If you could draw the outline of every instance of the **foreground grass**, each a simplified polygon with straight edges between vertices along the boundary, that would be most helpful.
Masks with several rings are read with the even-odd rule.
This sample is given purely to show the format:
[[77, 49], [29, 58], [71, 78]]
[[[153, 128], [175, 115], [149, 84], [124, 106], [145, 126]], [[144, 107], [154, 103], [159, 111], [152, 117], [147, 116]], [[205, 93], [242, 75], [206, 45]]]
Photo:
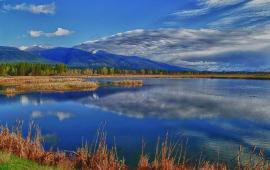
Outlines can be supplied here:
[[[99, 131], [97, 140], [91, 145], [83, 145], [83, 147], [79, 148], [75, 151], [63, 152], [65, 151], [46, 151], [43, 149], [40, 131], [36, 128], [34, 134], [32, 133], [33, 129], [33, 125], [30, 125], [29, 131], [27, 137], [23, 138], [20, 125], [12, 130], [6, 127], [1, 127], [0, 136], [0, 169], [31, 169], [46, 169], [81, 170], [128, 170], [129, 168], [125, 163], [124, 159], [119, 159], [117, 155], [117, 151], [115, 147], [109, 149], [106, 143], [106, 133]], [[227, 165], [219, 162], [213, 163], [199, 159], [196, 164], [191, 164], [186, 161], [187, 159], [185, 155], [186, 151], [182, 150], [182, 146], [179, 153], [179, 145], [171, 142], [167, 138], [161, 143], [158, 142], [154, 159], [149, 157], [147, 153], [144, 152], [144, 145], [140, 156], [138, 154], [139, 160], [136, 170], [196, 170], [194, 169], [202, 170], [225, 170], [232, 169], [227, 167]], [[248, 159], [242, 160], [242, 149], [241, 146], [236, 157], [236, 163], [233, 169], [242, 170], [266, 170], [270, 169], [268, 162], [265, 158], [261, 149], [258, 154], [255, 154], [255, 148], [252, 153], [251, 151]]]
[[[11, 130], [6, 127], [1, 127], [0, 138], [0, 151], [14, 155], [24, 159], [33, 161], [41, 165], [56, 167], [60, 169], [69, 170], [73, 170], [77, 169], [88, 170], [92, 169], [93, 170], [126, 170], [127, 167], [122, 159], [118, 159], [116, 152], [116, 148], [109, 149], [106, 144], [106, 140], [105, 133], [99, 133], [96, 143], [90, 146], [85, 145], [75, 151], [70, 152], [58, 151], [45, 151], [42, 145], [42, 138], [39, 130], [30, 125], [30, 127], [26, 138], [23, 138], [22, 134], [21, 125]], [[17, 166], [16, 164], [13, 166]]]
[[9, 153], [0, 152], [0, 170], [60, 170], [60, 169], [52, 167], [39, 165], [38, 163], [28, 160], [20, 158], [16, 156]]

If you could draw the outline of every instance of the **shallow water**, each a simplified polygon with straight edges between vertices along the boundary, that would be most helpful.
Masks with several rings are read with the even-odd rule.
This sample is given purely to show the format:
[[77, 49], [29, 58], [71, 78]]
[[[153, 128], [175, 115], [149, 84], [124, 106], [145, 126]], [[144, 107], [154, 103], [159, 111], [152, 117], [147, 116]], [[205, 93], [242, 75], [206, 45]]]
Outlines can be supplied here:
[[[192, 159], [199, 158], [202, 152], [203, 159], [231, 161], [237, 152], [239, 145], [249, 148], [254, 145], [265, 149], [266, 154], [269, 155], [270, 147], [270, 81], [252, 80], [194, 79], [145, 79], [145, 85], [141, 87], [130, 88], [116, 87], [103, 87], [91, 92], [44, 93], [35, 93], [23, 94], [13, 97], [0, 96], [0, 124], [16, 125], [16, 120], [23, 120], [26, 132], [28, 123], [32, 120], [39, 125], [46, 140], [45, 145], [47, 149], [51, 147], [69, 150], [73, 150], [86, 140], [91, 143], [94, 139], [98, 128], [106, 121], [106, 130], [108, 134], [108, 144], [113, 145], [115, 141], [120, 155], [125, 157], [128, 163], [134, 164], [141, 150], [142, 138], [145, 142], [147, 151], [152, 152], [155, 148], [158, 136], [164, 137], [167, 132], [171, 138], [187, 144], [188, 157]], [[99, 79], [99, 81], [107, 81], [110, 79]]]

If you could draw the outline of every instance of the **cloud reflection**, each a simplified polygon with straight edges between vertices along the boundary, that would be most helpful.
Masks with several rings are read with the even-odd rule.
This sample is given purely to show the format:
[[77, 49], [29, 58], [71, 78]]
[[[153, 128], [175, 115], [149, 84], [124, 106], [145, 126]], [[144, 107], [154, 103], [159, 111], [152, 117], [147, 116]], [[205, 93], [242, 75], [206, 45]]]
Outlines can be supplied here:
[[41, 117], [49, 116], [53, 116], [55, 117], [61, 122], [65, 120], [70, 119], [73, 115], [71, 113], [65, 112], [49, 112], [51, 111], [45, 112], [38, 111], [34, 111], [31, 113], [31, 117], [34, 119], [43, 118]]
[[[191, 84], [180, 83], [175, 85], [161, 86], [154, 87], [146, 90], [134, 91], [123, 91], [103, 97], [97, 100], [90, 98], [83, 100], [83, 103], [87, 104], [95, 105], [101, 108], [122, 114], [135, 117], [140, 117], [151, 116], [161, 118], [194, 118], [205, 119], [221, 117], [234, 118], [239, 117], [252, 120], [257, 119], [266, 120], [270, 120], [270, 113], [269, 115], [270, 106], [267, 99], [248, 96], [248, 94], [231, 96], [226, 94], [226, 91], [221, 92], [197, 90], [198, 87], [187, 87]], [[213, 82], [215, 80], [208, 80]]]

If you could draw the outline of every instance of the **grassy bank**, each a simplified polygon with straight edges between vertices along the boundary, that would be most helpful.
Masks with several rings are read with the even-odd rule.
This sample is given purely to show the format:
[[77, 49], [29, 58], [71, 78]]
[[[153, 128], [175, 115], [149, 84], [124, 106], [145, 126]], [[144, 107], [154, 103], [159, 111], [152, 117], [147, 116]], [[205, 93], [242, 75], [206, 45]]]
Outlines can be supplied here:
[[40, 165], [37, 163], [26, 159], [20, 158], [17, 156], [10, 154], [11, 153], [0, 152], [0, 169], [3, 170], [39, 170], [62, 170], [60, 169], [55, 167], [45, 166]]
[[1, 77], [0, 80], [0, 85], [2, 88], [5, 95], [12, 96], [18, 94], [16, 93], [35, 92], [48, 92], [55, 91], [59, 92], [70, 91], [81, 91], [94, 90], [98, 87], [98, 83], [97, 82], [93, 82], [87, 81], [81, 78], [67, 77], [52, 77], [46, 76], [42, 77], [38, 76], [32, 77], [34, 76], [24, 76], [22, 77]]
[[[104, 85], [101, 83], [97, 82], [93, 82], [85, 80], [86, 77], [78, 77], [58, 76], [16, 76], [12, 77], [0, 77], [0, 87], [1, 87], [4, 94], [8, 96], [13, 96], [20, 93], [33, 92], [56, 92], [77, 91], [89, 91], [97, 89], [98, 87]], [[122, 80], [120, 81], [113, 81], [106, 84], [105, 85], [115, 86], [128, 87], [143, 86], [143, 81], [139, 80]]]
[[[99, 131], [95, 142], [90, 145], [84, 145], [75, 151], [44, 151], [42, 144], [42, 139], [40, 131], [31, 125], [29, 129], [28, 134], [24, 139], [22, 133], [21, 126], [15, 127], [12, 131], [6, 127], [1, 127], [0, 136], [0, 168], [15, 169], [56, 169], [73, 170], [77, 169], [88, 170], [126, 170], [131, 169], [125, 163], [124, 158], [118, 158], [116, 146], [109, 149], [106, 143], [106, 133]], [[144, 145], [140, 156], [138, 154], [139, 160], [136, 170], [192, 170], [196, 169], [203, 170], [225, 170], [230, 169], [226, 164], [219, 162], [209, 162], [198, 158], [197, 163], [192, 164], [187, 161], [186, 154], [187, 151], [181, 147], [176, 143], [170, 142], [166, 136], [164, 142], [158, 143], [156, 147], [156, 153], [154, 158], [150, 158], [148, 154], [144, 152]], [[264, 158], [263, 151], [259, 150], [258, 154], [255, 153], [255, 148], [247, 159], [242, 159], [242, 148], [240, 147], [239, 151], [235, 158], [236, 162], [234, 169], [242, 170], [261, 169], [269, 169], [268, 161]]]

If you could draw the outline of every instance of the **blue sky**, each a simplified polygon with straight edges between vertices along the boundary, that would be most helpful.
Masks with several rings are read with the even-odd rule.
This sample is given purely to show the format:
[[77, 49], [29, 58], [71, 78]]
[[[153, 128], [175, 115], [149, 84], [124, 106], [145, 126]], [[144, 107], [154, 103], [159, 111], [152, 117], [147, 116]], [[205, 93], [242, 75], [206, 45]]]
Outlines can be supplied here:
[[40, 44], [71, 47], [75, 45], [79, 48], [90, 51], [96, 49], [105, 50], [109, 52], [126, 55], [136, 55], [171, 64], [195, 68], [203, 70], [237, 70], [266, 71], [270, 70], [270, 0], [148, 0], [70, 0], [0, 0], [0, 45], [11, 46], [28, 46], [36, 44]]
[[[187, 4], [187, 2], [181, 3], [177, 0], [151, 0], [147, 1], [143, 0], [130, 1], [124, 0], [78, 0], [74, 1], [58, 0], [51, 0], [47, 1], [41, 0], [3, 0], [0, 2], [2, 5], [2, 11], [0, 14], [1, 29], [0, 27], [1, 45], [11, 45], [15, 46], [37, 44], [47, 44], [65, 46], [72, 46], [86, 40], [98, 38], [111, 35], [120, 32], [141, 28], [146, 29], [162, 27], [161, 20], [168, 14], [178, 9], [178, 7]], [[49, 32], [53, 32], [57, 30], [57, 28], [64, 28], [73, 32], [68, 36], [48, 37], [41, 37], [37, 38], [29, 36], [29, 31], [34, 30]], [[37, 13], [30, 11], [16, 8], [16, 5], [23, 5], [24, 3], [27, 8], [31, 5], [37, 5], [49, 6], [47, 10], [52, 13], [47, 13], [43, 12]]]

